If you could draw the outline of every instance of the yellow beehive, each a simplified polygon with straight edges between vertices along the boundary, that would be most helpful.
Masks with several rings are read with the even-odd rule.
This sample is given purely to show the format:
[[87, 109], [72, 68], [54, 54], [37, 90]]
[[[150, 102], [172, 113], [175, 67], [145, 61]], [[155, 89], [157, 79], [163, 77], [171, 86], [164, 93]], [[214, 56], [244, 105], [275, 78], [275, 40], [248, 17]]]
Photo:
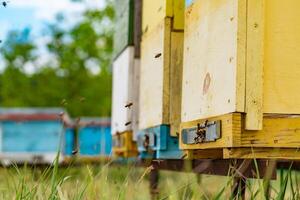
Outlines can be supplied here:
[[173, 29], [176, 30], [183, 30], [184, 24], [184, 0], [143, 0], [143, 12], [142, 16], [143, 20], [142, 25], [142, 31], [145, 33], [149, 31], [150, 33], [164, 18], [169, 17], [173, 19]]
[[160, 22], [151, 32], [144, 34], [142, 38], [141, 51], [140, 97], [140, 102], [139, 125], [140, 129], [145, 129], [164, 124], [171, 124], [171, 134], [174, 135], [179, 132], [180, 118], [180, 106], [181, 94], [180, 89], [182, 73], [183, 33], [182, 31], [172, 31], [172, 19], [167, 17]]
[[132, 131], [127, 131], [113, 136], [113, 144], [114, 142], [113, 150], [113, 154], [118, 157], [125, 157], [123, 158], [136, 157], [138, 154], [137, 149], [136, 142], [133, 141], [133, 135]]
[[[286, 131], [291, 123], [291, 119], [295, 120], [291, 129], [296, 132], [300, 126], [299, 119], [291, 114], [300, 114], [300, 93], [298, 92], [300, 84], [300, 14], [298, 10], [300, 6], [300, 1], [294, 0], [240, 0], [196, 0], [185, 10], [185, 24], [182, 103], [182, 129], [195, 126], [200, 122], [221, 120], [222, 124], [221, 138], [215, 142], [192, 145], [181, 144], [181, 148], [190, 149], [229, 147], [295, 147], [300, 144], [295, 134], [290, 134]], [[283, 123], [281, 127], [276, 127], [276, 123]], [[273, 114], [285, 114], [280, 116]], [[271, 138], [277, 135], [277, 139]]]

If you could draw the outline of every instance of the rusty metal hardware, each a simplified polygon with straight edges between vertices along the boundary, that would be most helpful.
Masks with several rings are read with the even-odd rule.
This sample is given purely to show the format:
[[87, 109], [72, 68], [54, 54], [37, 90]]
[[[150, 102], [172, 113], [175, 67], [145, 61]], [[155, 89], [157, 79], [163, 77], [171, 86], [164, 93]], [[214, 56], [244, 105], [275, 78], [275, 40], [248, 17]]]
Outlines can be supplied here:
[[182, 130], [182, 135], [181, 137], [184, 144], [199, 144], [207, 142], [213, 142], [220, 138], [221, 138], [221, 121], [207, 121], [206, 119], [206, 121], [202, 123], [198, 123], [196, 127], [191, 128]]

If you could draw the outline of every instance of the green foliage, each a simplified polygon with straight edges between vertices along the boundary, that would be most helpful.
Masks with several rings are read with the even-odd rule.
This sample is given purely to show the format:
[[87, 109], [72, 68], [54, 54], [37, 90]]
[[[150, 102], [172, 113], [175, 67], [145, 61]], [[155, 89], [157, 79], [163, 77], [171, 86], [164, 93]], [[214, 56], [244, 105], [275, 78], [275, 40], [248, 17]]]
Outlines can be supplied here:
[[[5, 69], [0, 75], [0, 106], [9, 107], [65, 107], [72, 116], [109, 116], [111, 108], [112, 78], [110, 69], [113, 46], [113, 30], [112, 23], [114, 16], [114, 10], [109, 0], [107, 6], [101, 10], [88, 10], [82, 14], [80, 21], [70, 28], [65, 28], [66, 20], [63, 14], [58, 14], [56, 23], [48, 24], [45, 37], [50, 38], [48, 43], [44, 44], [42, 52], [35, 44], [35, 40], [30, 33], [29, 28], [22, 31], [13, 31], [9, 33], [0, 51], [5, 63]], [[49, 58], [43, 64], [38, 63], [38, 58], [46, 54]], [[25, 72], [28, 65], [34, 67], [34, 74], [29, 74]]]

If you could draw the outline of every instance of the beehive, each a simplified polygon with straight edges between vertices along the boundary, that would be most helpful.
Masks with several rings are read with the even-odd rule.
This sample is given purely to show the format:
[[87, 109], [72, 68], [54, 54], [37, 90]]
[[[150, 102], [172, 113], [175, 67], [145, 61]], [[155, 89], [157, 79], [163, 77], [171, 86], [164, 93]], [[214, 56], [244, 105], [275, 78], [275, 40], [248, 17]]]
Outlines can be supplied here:
[[143, 0], [143, 8], [142, 19], [143, 17], [142, 29], [143, 33], [152, 32], [154, 28], [155, 30], [157, 25], [167, 17], [172, 18], [173, 20], [173, 29], [176, 30], [183, 30], [184, 26], [184, 0]]
[[[62, 115], [60, 114], [66, 112], [59, 108], [46, 109], [42, 108], [0, 108], [0, 139], [1, 137], [0, 146], [0, 158], [8, 162], [24, 163], [26, 162], [31, 163], [45, 164], [46, 163], [51, 164], [55, 159], [59, 150], [63, 147], [64, 126], [63, 122], [69, 121], [67, 114]], [[64, 154], [60, 154], [61, 158], [63, 158]]]
[[228, 113], [239, 112], [247, 112], [246, 129], [262, 129], [262, 113], [274, 113], [295, 114], [300, 113], [300, 94], [292, 92], [297, 90], [300, 83], [299, 77], [300, 73], [299, 67], [300, 59], [297, 55], [300, 51], [300, 26], [299, 15], [296, 8], [300, 5], [299, 1], [289, 0], [284, 3], [278, 0], [272, 1], [220, 0], [195, 0], [186, 10], [186, 17], [183, 80], [182, 118], [184, 122], [216, 116]]
[[[270, 1], [262, 0], [195, 0], [187, 4], [185, 15], [185, 25], [182, 104], [182, 130], [194, 127], [201, 130], [203, 126], [212, 133], [216, 133], [217, 123], [221, 123], [220, 136], [214, 135], [216, 139], [210, 138], [210, 143], [203, 143], [195, 145], [181, 144], [181, 148], [200, 149], [224, 147], [270, 147], [295, 147], [300, 144], [295, 133], [300, 126], [298, 117], [293, 114], [300, 114], [300, 95], [297, 91], [300, 84], [300, 56], [300, 25], [298, 9], [300, 5], [300, 1], [290, 0], [285, 1], [275, 0]], [[234, 150], [230, 152], [223, 155], [237, 155]], [[288, 128], [294, 133], [289, 135]], [[185, 138], [188, 144], [190, 138]]]
[[142, 159], [180, 159], [183, 155], [182, 151], [179, 150], [178, 139], [177, 137], [171, 137], [170, 134], [170, 126], [164, 125], [160, 125], [162, 126], [159, 126], [140, 131], [137, 141], [138, 147], [139, 152]]
[[112, 116], [112, 134], [120, 133], [123, 132], [128, 131], [132, 129], [132, 117], [133, 97], [132, 93], [134, 74], [133, 75], [134, 61], [134, 47], [127, 47], [127, 49], [114, 61], [113, 66], [113, 93]]
[[114, 4], [116, 14], [115, 21], [114, 42], [114, 57], [117, 57], [126, 47], [134, 44], [134, 0], [115, 0], [115, 6]]
[[172, 124], [171, 131], [174, 136], [179, 131], [178, 127], [180, 120], [180, 106], [181, 92], [180, 92], [182, 64], [183, 40], [183, 31], [172, 31], [172, 18], [165, 18], [150, 32], [143, 34], [141, 49], [141, 61], [140, 94], [140, 110], [139, 125], [140, 129], [144, 129], [153, 127], [164, 124]]
[[102, 157], [104, 158], [110, 156], [112, 152], [112, 137], [111, 133], [110, 120], [105, 118], [81, 118], [81, 119], [78, 130], [79, 155], [85, 157]]
[[113, 152], [114, 156], [127, 158], [131, 157], [135, 157], [138, 155], [136, 142], [133, 141], [133, 132], [131, 131], [125, 131], [127, 132], [120, 133], [113, 136]]

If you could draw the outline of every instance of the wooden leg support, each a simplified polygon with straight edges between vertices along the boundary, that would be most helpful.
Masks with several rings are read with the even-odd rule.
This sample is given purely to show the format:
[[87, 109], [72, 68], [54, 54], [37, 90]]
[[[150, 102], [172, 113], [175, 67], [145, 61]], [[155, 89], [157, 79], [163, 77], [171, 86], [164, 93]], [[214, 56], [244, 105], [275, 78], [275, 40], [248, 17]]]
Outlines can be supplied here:
[[154, 200], [158, 199], [159, 189], [158, 190], [159, 178], [159, 170], [156, 168], [152, 168], [149, 175], [150, 187], [150, 189], [151, 199]]

